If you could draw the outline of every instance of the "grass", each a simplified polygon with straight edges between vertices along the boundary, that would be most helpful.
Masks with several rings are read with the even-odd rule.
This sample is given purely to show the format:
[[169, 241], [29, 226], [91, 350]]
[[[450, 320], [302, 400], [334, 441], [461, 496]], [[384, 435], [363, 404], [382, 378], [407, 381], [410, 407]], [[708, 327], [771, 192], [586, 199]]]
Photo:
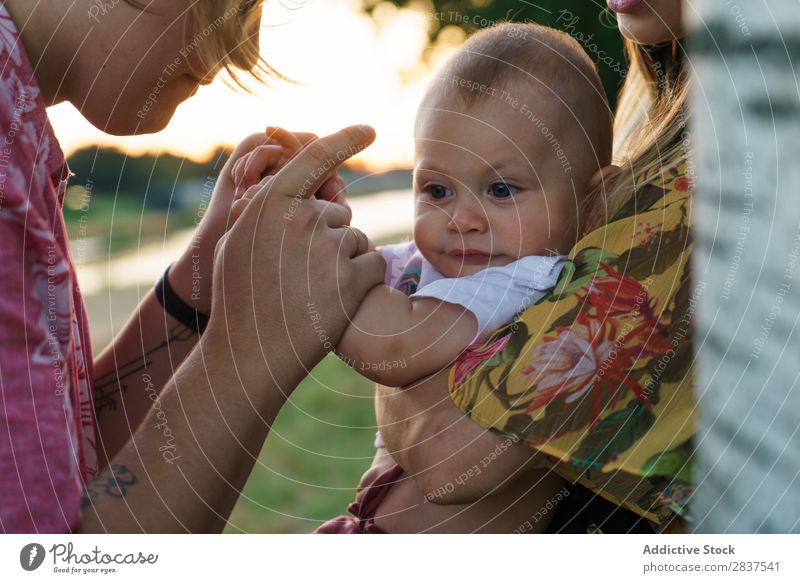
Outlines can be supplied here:
[[335, 357], [329, 355], [313, 370], [311, 375], [299, 386], [276, 420], [256, 465], [231, 516], [226, 532], [286, 533], [308, 533], [323, 521], [346, 512], [346, 507], [354, 498], [355, 488], [362, 473], [369, 467], [374, 451], [375, 420], [373, 402], [374, 386]]

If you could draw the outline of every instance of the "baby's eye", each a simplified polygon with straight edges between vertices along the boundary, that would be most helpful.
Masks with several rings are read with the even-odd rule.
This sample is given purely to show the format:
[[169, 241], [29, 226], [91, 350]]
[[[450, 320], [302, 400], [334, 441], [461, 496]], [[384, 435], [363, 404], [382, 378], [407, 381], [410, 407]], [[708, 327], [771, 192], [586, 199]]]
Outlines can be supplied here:
[[439, 200], [447, 197], [452, 195], [452, 191], [442, 185], [436, 184], [431, 184], [424, 189], [429, 193], [432, 198]]
[[508, 184], [504, 182], [499, 182], [492, 184], [489, 188], [491, 195], [497, 198], [507, 198], [512, 196], [517, 192], [517, 188]]

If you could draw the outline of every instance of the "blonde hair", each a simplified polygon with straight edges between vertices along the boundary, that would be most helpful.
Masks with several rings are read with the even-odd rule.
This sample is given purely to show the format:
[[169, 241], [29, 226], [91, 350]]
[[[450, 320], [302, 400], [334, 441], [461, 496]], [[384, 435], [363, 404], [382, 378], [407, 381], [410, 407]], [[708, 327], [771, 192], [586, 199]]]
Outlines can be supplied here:
[[[247, 85], [242, 73], [260, 83], [264, 83], [273, 78], [291, 81], [268, 64], [259, 53], [260, 9], [265, 0], [192, 0], [188, 8], [190, 29], [185, 36], [190, 39], [186, 49], [195, 52], [198, 60], [206, 71], [224, 69], [235, 84], [241, 88], [247, 90]], [[127, 3], [146, 11], [152, 0], [125, 0]]]
[[688, 135], [686, 131], [686, 121], [689, 90], [688, 76], [684, 62], [684, 50], [678, 40], [654, 46], [643, 46], [626, 39], [625, 47], [630, 63], [629, 71], [619, 97], [619, 102], [615, 119], [615, 161], [623, 168], [606, 195], [607, 219], [631, 198], [642, 183], [662, 167], [676, 164], [689, 159]]

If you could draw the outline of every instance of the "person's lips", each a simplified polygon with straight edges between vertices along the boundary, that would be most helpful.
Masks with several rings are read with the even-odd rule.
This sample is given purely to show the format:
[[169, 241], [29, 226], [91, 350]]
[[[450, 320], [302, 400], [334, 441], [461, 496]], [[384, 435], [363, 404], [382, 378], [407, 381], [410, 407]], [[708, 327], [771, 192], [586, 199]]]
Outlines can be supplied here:
[[634, 12], [637, 9], [643, 4], [643, 0], [607, 0], [607, 5], [613, 12], [625, 14]]
[[472, 263], [485, 263], [492, 257], [490, 254], [474, 249], [457, 249], [449, 252], [449, 255], [465, 263], [471, 264]]

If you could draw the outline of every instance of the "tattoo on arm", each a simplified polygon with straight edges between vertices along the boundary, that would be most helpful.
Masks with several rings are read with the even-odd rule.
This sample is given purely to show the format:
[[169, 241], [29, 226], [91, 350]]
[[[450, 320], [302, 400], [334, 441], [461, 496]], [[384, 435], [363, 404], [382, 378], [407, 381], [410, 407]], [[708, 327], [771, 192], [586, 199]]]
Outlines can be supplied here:
[[125, 498], [128, 492], [128, 488], [137, 483], [137, 479], [127, 466], [123, 465], [115, 464], [105, 470], [93, 481], [85, 484], [84, 493], [82, 500], [82, 507], [93, 506], [96, 500], [102, 495], [106, 495], [115, 498]]
[[177, 342], [190, 342], [197, 333], [192, 329], [182, 324], [178, 324], [170, 330], [168, 338], [141, 356], [122, 364], [118, 368], [100, 376], [95, 379], [94, 394], [94, 401], [95, 413], [98, 418], [105, 411], [114, 411], [117, 407], [117, 399], [119, 394], [126, 391], [128, 387], [126, 380], [134, 375], [147, 368], [152, 362], [152, 357], [158, 352], [166, 348], [171, 344]]

